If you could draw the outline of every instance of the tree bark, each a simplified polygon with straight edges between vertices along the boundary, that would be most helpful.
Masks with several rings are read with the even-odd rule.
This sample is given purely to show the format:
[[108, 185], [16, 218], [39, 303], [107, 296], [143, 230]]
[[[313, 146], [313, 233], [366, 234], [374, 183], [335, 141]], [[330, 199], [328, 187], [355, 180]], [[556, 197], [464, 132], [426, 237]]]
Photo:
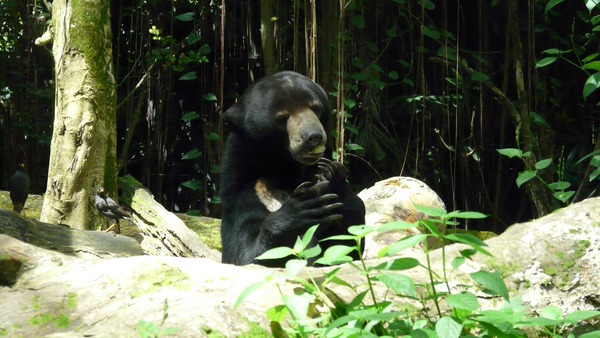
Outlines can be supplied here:
[[[82, 258], [111, 258], [143, 255], [145, 254], [141, 247], [136, 240], [128, 236], [118, 235], [97, 231], [85, 231], [73, 229], [68, 227], [45, 223], [30, 219], [24, 218], [13, 212], [4, 210], [0, 210], [0, 234], [7, 235], [22, 241], [34, 244], [39, 247]], [[0, 270], [3, 270], [1, 265]]]
[[81, 229], [98, 228], [104, 221], [94, 208], [92, 201], [97, 187], [103, 185], [108, 192], [116, 191], [117, 164], [116, 157], [116, 88], [112, 65], [112, 44], [109, 8], [110, 0], [89, 0], [77, 1], [55, 0], [53, 4], [53, 17], [52, 22], [54, 29], [53, 53], [55, 61], [55, 112], [47, 186], [40, 220], [49, 223], [62, 224]]
[[[520, 37], [520, 31], [518, 13], [518, 0], [510, 0], [508, 4], [509, 14], [510, 36], [511, 36], [515, 76], [515, 82], [518, 98], [515, 104], [515, 110], [513, 116], [516, 127], [517, 137], [520, 144], [520, 149], [524, 152], [531, 152], [530, 156], [524, 158], [529, 168], [535, 168], [535, 164], [538, 160], [537, 152], [534, 146], [534, 142], [540, 142], [535, 140], [535, 134], [532, 129], [530, 121], [530, 113], [527, 98], [527, 93], [524, 80], [525, 64], [523, 54], [523, 49]], [[538, 217], [546, 215], [552, 212], [554, 201], [550, 190], [538, 179], [533, 179], [525, 184], [538, 216]]]
[[152, 255], [158, 255], [184, 257], [196, 257], [209, 258], [216, 261], [220, 261], [220, 254], [215, 250], [211, 249], [205, 245], [197, 234], [188, 228], [182, 220], [159, 204], [142, 184], [130, 176], [126, 176], [119, 179], [120, 186], [123, 191], [123, 201], [134, 211], [132, 221], [140, 230], [141, 234], [144, 238], [141, 245], [145, 252]]
[[277, 69], [275, 59], [275, 49], [274, 28], [274, 24], [272, 10], [272, 0], [267, 0], [265, 1], [261, 1], [260, 6], [261, 33], [262, 51], [265, 74], [263, 75], [271, 75], [275, 73]]

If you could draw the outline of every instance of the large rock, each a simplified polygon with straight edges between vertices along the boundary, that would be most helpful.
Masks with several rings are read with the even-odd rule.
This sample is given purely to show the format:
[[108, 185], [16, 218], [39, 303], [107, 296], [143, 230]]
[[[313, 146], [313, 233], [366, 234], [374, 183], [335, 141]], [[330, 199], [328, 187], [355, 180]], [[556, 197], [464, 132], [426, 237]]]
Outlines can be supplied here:
[[[425, 183], [415, 178], [398, 176], [379, 181], [375, 185], [360, 192], [359, 197], [364, 201], [366, 210], [365, 225], [377, 226], [396, 221], [402, 221], [410, 223], [427, 218], [427, 217], [416, 209], [414, 205], [445, 209], [445, 204], [437, 194]], [[403, 231], [388, 232], [381, 234], [373, 233], [366, 238], [364, 255], [367, 259], [376, 258], [378, 253], [382, 248], [395, 242], [407, 236], [417, 234], [423, 229], [411, 228]], [[429, 238], [427, 244], [430, 249], [440, 246], [435, 238]], [[446, 230], [439, 227], [440, 232]], [[422, 250], [422, 248], [416, 248], [413, 250]]]
[[[79, 258], [36, 247], [0, 234], [0, 260], [4, 273], [15, 275], [14, 282], [0, 287], [0, 333], [7, 336], [40, 337], [140, 337], [140, 328], [179, 328], [178, 337], [207, 337], [218, 333], [228, 337], [270, 332], [271, 324], [264, 313], [274, 305], [281, 304], [280, 293], [291, 294], [300, 284], [266, 285], [248, 297], [236, 311], [233, 305], [246, 288], [271, 276], [282, 276], [283, 270], [255, 266], [239, 267], [221, 264], [209, 259], [148, 256], [102, 259]], [[483, 308], [495, 308], [501, 301], [480, 292], [472, 284], [467, 274], [481, 269], [498, 271], [505, 277], [512, 296], [520, 294], [531, 313], [551, 304], [560, 307], [565, 313], [585, 309], [598, 309], [600, 302], [598, 279], [600, 272], [600, 197], [584, 201], [532, 222], [513, 225], [503, 234], [486, 242], [493, 258], [479, 254], [458, 270], [451, 270], [449, 263], [465, 245], [445, 246], [446, 264], [450, 272], [448, 284], [455, 291], [466, 289], [481, 296], [479, 302]], [[330, 294], [344, 301], [352, 299], [364, 286], [364, 277], [353, 268], [344, 266], [338, 276], [355, 287], [351, 288], [330, 284]], [[402, 272], [414, 279], [415, 283], [427, 283], [428, 275], [424, 269], [417, 268]], [[440, 274], [443, 260], [441, 249], [431, 252], [431, 263], [435, 271]], [[379, 297], [389, 299], [389, 290], [375, 282], [375, 292]], [[330, 268], [311, 268], [309, 273], [317, 279]], [[414, 252], [414, 257], [425, 263], [423, 252]], [[399, 307], [406, 300], [396, 299]], [[169, 315], [160, 326], [165, 313]]]

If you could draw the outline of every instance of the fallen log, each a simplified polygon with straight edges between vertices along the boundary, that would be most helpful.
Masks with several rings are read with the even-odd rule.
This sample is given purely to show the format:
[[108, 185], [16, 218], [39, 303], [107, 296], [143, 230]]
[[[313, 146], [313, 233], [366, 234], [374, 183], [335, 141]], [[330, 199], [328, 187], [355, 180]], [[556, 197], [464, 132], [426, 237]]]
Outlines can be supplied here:
[[141, 245], [145, 252], [152, 255], [158, 255], [183, 257], [209, 258], [220, 262], [220, 254], [215, 250], [211, 249], [203, 243], [198, 235], [187, 227], [181, 219], [167, 210], [155, 200], [149, 191], [133, 177], [128, 175], [119, 179], [119, 186], [123, 193], [120, 200], [133, 211], [133, 223], [138, 227], [143, 238]]
[[20, 215], [14, 212], [0, 209], [0, 233], [43, 248], [60, 252], [66, 254], [86, 258], [90, 257], [101, 258], [110, 258], [143, 255], [144, 252], [138, 242], [132, 238], [125, 236], [96, 231], [78, 230], [63, 226], [46, 223], [24, 218]]

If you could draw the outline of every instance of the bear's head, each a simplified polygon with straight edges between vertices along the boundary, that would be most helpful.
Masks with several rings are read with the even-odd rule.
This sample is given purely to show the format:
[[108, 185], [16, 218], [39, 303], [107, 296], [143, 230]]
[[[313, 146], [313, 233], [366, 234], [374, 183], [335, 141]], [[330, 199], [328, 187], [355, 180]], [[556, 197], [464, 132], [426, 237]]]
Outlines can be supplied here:
[[260, 147], [260, 151], [268, 151], [280, 159], [290, 159], [305, 165], [313, 165], [323, 155], [327, 138], [324, 128], [320, 120], [321, 115], [330, 113], [330, 109], [326, 94], [323, 88], [305, 76], [291, 71], [285, 71], [261, 79], [247, 89], [238, 102], [226, 111], [224, 115], [224, 120], [229, 131], [237, 133], [255, 147]]

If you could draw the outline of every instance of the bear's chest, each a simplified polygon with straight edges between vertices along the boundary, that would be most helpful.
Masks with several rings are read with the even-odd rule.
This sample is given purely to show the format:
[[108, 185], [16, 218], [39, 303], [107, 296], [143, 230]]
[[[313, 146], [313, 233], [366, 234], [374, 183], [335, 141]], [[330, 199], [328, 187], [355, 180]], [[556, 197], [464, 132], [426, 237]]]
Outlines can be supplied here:
[[270, 212], [274, 212], [280, 209], [284, 202], [289, 198], [290, 194], [286, 190], [278, 188], [274, 186], [265, 178], [261, 178], [256, 181], [255, 186], [255, 192], [257, 196], [261, 202]]

